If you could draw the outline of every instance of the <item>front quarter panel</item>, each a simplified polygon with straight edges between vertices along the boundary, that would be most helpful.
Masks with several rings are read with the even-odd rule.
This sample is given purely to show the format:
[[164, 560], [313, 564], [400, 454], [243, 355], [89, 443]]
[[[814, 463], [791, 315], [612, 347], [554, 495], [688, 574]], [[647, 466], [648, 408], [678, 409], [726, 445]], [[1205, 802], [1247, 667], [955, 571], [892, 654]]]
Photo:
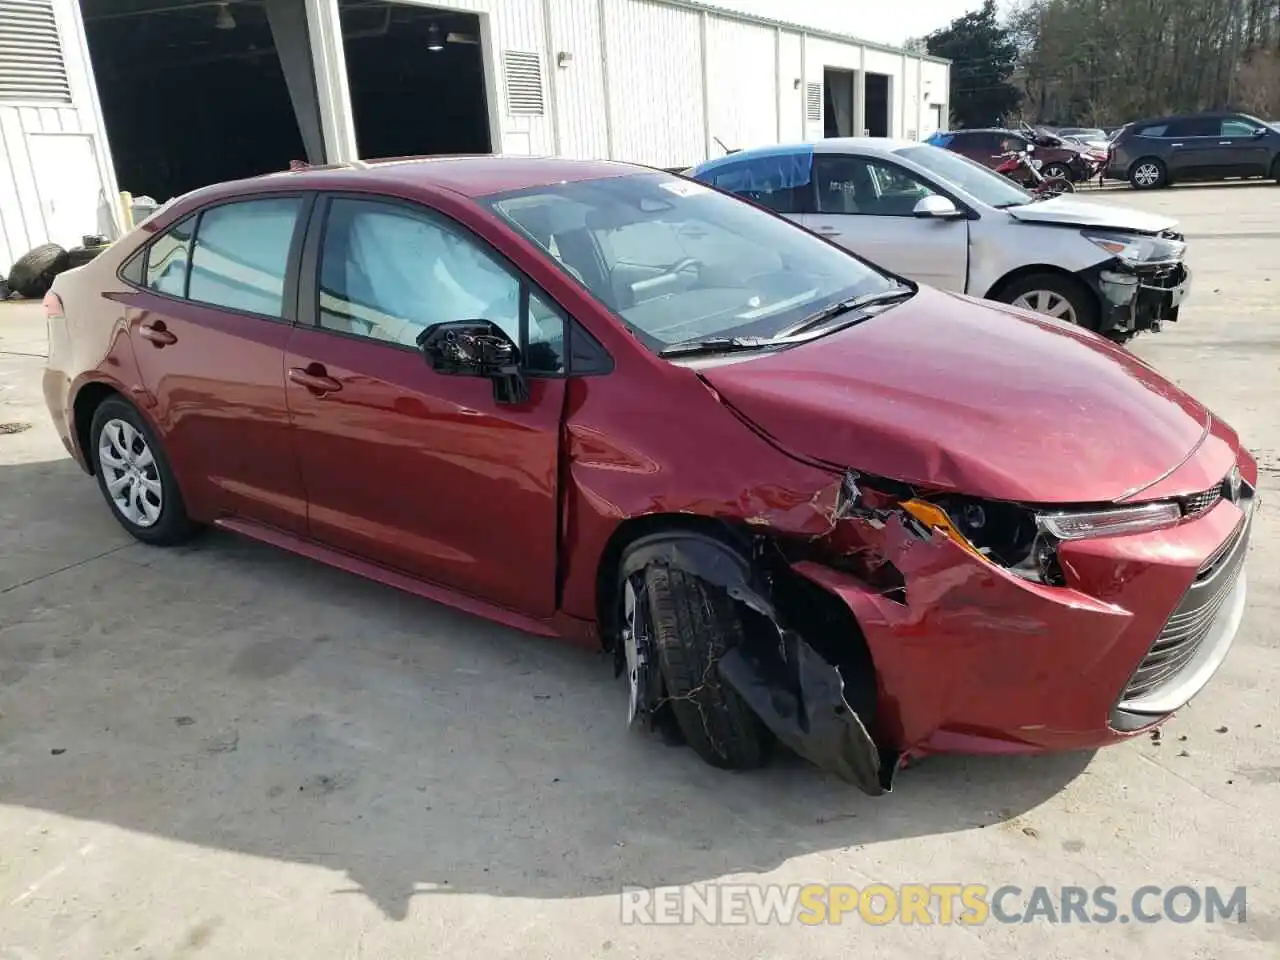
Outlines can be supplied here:
[[1055, 226], [1023, 222], [1002, 211], [993, 210], [970, 222], [970, 270], [968, 294], [979, 297], [989, 297], [1002, 279], [1015, 271], [1038, 266], [1075, 273], [1096, 265], [1107, 259], [1107, 253], [1084, 239], [1078, 226]]

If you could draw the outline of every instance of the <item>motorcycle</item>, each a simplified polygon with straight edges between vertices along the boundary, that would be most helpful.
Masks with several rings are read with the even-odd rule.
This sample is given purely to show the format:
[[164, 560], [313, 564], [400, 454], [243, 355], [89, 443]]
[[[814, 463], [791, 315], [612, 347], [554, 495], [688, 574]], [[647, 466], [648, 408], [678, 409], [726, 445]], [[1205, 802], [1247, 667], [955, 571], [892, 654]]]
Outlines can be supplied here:
[[1037, 196], [1055, 196], [1065, 193], [1075, 193], [1075, 187], [1069, 179], [1062, 177], [1045, 177], [1040, 170], [1041, 164], [1031, 156], [1035, 146], [1029, 145], [1023, 150], [1008, 151], [993, 157], [1002, 161], [994, 170], [1023, 186], [1026, 180], [1030, 181], [1030, 191]]

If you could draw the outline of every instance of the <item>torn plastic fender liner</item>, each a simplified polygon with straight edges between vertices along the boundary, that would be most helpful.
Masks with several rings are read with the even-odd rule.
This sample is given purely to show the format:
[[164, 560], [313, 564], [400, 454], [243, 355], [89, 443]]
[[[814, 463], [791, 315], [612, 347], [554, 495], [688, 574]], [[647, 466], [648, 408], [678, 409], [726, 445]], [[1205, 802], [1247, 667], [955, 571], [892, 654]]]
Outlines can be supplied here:
[[769, 620], [778, 632], [779, 647], [766, 651], [729, 650], [718, 664], [719, 672], [776, 736], [799, 755], [875, 796], [889, 791], [897, 761], [882, 763], [881, 752], [844, 696], [844, 682], [837, 668], [829, 663], [796, 632], [785, 628], [775, 606], [754, 587], [751, 564], [737, 551], [716, 538], [691, 532], [678, 532], [641, 539], [628, 554], [620, 574], [626, 579], [653, 563], [674, 566], [726, 591], [729, 596]]
[[844, 695], [844, 682], [837, 668], [829, 663], [795, 632], [783, 629], [782, 634], [789, 665], [795, 673], [795, 685], [781, 683], [769, 666], [738, 648], [728, 651], [718, 664], [721, 677], [732, 686], [779, 740], [808, 761], [875, 796], [890, 792], [898, 758], [882, 754]]

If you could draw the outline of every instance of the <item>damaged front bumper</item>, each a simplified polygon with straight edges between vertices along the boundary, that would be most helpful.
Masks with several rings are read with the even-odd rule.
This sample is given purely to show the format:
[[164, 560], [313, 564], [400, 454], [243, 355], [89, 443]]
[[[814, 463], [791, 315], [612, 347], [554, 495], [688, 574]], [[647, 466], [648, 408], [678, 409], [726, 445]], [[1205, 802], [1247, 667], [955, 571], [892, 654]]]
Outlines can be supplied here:
[[1159, 331], [1164, 322], [1177, 322], [1181, 305], [1190, 293], [1191, 280], [1189, 271], [1183, 262], [1134, 265], [1115, 259], [1081, 273], [1082, 278], [1098, 297], [1100, 305], [1099, 332], [1105, 335], [1122, 335], [1127, 337], [1142, 331]]

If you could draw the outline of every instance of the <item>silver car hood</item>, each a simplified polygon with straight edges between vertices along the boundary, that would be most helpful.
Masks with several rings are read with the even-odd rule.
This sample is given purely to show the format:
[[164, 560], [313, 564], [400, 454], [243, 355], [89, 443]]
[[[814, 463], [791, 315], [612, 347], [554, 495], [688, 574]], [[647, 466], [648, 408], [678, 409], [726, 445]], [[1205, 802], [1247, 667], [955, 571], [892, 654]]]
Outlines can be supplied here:
[[1007, 209], [1008, 214], [1023, 222], [1042, 223], [1132, 231], [1153, 234], [1176, 227], [1177, 220], [1125, 207], [1114, 206], [1076, 199], [1070, 196], [1059, 196], [1054, 198]]

